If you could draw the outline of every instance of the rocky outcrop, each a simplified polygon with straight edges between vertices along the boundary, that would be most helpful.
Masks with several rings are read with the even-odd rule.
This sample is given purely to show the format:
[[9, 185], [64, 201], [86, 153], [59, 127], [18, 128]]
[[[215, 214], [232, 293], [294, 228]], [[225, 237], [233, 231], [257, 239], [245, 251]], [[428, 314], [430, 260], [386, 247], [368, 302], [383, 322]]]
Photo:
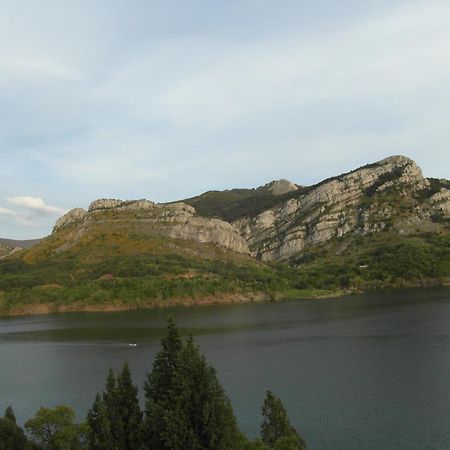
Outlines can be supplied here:
[[122, 200], [114, 199], [107, 199], [103, 198], [105, 199], [98, 199], [92, 202], [89, 206], [88, 210], [89, 212], [105, 210], [105, 209], [109, 209], [116, 208], [122, 205], [123, 201]]
[[261, 187], [260, 189], [270, 193], [276, 196], [282, 195], [290, 192], [298, 190], [298, 186], [292, 182], [284, 179], [275, 180]]
[[[59, 250], [64, 251], [71, 247], [75, 243], [92, 227], [99, 223], [109, 222], [113, 227], [117, 224], [133, 227], [137, 226], [151, 235], [160, 235], [178, 239], [195, 241], [199, 243], [210, 243], [239, 253], [250, 254], [249, 249], [246, 241], [234, 226], [224, 221], [197, 216], [194, 208], [184, 203], [162, 204], [156, 204], [148, 200], [137, 200], [125, 201], [114, 199], [100, 199], [91, 203], [88, 211], [81, 208], [75, 208], [57, 220], [53, 230], [54, 235], [63, 229], [71, 227], [70, 241], [63, 244]], [[110, 211], [114, 214], [106, 214]]]
[[[433, 180], [433, 184], [423, 176], [421, 170], [414, 161], [404, 156], [393, 156], [357, 169], [342, 175], [330, 178], [310, 187], [300, 186], [286, 180], [273, 181], [251, 192], [258, 191], [248, 202], [236, 202], [235, 196], [228, 200], [226, 195], [201, 196], [204, 211], [209, 211], [219, 197], [224, 206], [224, 211], [238, 204], [240, 218], [231, 224], [223, 220], [206, 218], [197, 214], [195, 208], [185, 203], [157, 204], [145, 199], [126, 201], [115, 199], [99, 199], [91, 203], [87, 211], [78, 207], [59, 219], [55, 225], [54, 233], [67, 227], [78, 227], [71, 235], [80, 240], [86, 230], [99, 223], [131, 224], [134, 230], [139, 229], [163, 236], [202, 243], [211, 243], [241, 253], [248, 253], [265, 261], [283, 261], [300, 255], [309, 247], [354, 233], [363, 235], [389, 230], [402, 234], [420, 231], [432, 232], [439, 231], [439, 220], [450, 216], [450, 184], [445, 180]], [[250, 201], [259, 202], [255, 209]]]
[[54, 226], [53, 231], [54, 232], [58, 230], [73, 224], [78, 223], [82, 223], [88, 215], [88, 211], [82, 208], [74, 208], [64, 215], [57, 220]]
[[[334, 178], [329, 179], [310, 188], [300, 190], [298, 198], [293, 198], [278, 206], [256, 216], [237, 220], [235, 224], [249, 243], [252, 255], [266, 261], [283, 260], [299, 254], [309, 246], [325, 242], [335, 237], [341, 237], [351, 232], [366, 233], [380, 231], [392, 226], [392, 222], [396, 209], [385, 204], [382, 208], [378, 202], [382, 195], [395, 195], [414, 206], [414, 194], [428, 189], [429, 183], [415, 162], [405, 156], [394, 156]], [[428, 220], [429, 213], [419, 208], [413, 211], [418, 220]]]
[[191, 217], [182, 222], [179, 221], [171, 227], [168, 233], [170, 237], [187, 240], [193, 240], [202, 243], [213, 243], [225, 248], [233, 250], [239, 253], [250, 253], [246, 240], [242, 237], [234, 226], [221, 220], [215, 219], [207, 219], [200, 217]]
[[436, 211], [441, 213], [445, 215], [450, 215], [450, 190], [443, 187], [440, 191], [431, 196], [430, 201]]

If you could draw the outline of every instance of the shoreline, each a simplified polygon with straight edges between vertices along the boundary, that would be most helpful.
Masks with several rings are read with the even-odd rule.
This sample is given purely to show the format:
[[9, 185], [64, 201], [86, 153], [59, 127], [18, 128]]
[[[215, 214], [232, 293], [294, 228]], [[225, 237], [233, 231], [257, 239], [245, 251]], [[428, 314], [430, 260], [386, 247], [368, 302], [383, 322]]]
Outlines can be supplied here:
[[63, 304], [56, 305], [49, 303], [28, 304], [8, 311], [0, 311], [0, 318], [47, 315], [56, 314], [90, 312], [103, 312], [101, 313], [155, 309], [160, 309], [178, 306], [202, 306], [253, 303], [274, 303], [292, 300], [312, 300], [335, 299], [350, 295], [359, 295], [369, 291], [380, 291], [395, 289], [408, 289], [434, 287], [450, 287], [450, 279], [430, 279], [417, 282], [391, 284], [377, 287], [354, 288], [327, 290], [311, 289], [295, 290], [273, 293], [262, 292], [238, 293], [211, 295], [199, 298], [185, 297], [162, 300], [150, 300], [146, 303], [124, 303], [119, 300], [103, 304], [91, 304], [75, 303], [67, 305]]
[[153, 301], [149, 301], [149, 303], [132, 304], [128, 304], [118, 301], [105, 304], [96, 304], [98, 305], [77, 303], [68, 305], [56, 305], [49, 303], [45, 303], [24, 305], [18, 308], [7, 311], [0, 311], [0, 318], [43, 315], [82, 312], [112, 312], [131, 311], [153, 309], [160, 309], [178, 306], [199, 306], [222, 305], [240, 304], [249, 303], [271, 303], [297, 299], [302, 300], [315, 300], [329, 298], [337, 298], [352, 293], [347, 290], [337, 291], [313, 290], [317, 293], [314, 295], [301, 295], [301, 291], [298, 291], [298, 295], [283, 295], [279, 292], [275, 296], [262, 292], [225, 294], [221, 295], [212, 295], [194, 299], [190, 297], [184, 298], [174, 298], [165, 300]]

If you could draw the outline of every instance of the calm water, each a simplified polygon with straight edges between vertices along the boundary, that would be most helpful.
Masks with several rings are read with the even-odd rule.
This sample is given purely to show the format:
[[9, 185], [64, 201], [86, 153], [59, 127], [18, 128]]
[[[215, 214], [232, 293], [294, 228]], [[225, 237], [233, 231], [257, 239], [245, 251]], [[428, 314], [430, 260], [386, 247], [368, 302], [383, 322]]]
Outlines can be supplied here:
[[[248, 435], [255, 436], [259, 433], [260, 410], [267, 388], [282, 398], [293, 423], [313, 449], [377, 450], [450, 449], [450, 289], [439, 288], [366, 294], [362, 296], [320, 301], [298, 301], [282, 303], [180, 308], [170, 309], [183, 333], [194, 333], [203, 352], [215, 367], [232, 401], [240, 426]], [[130, 364], [136, 382], [141, 386], [158, 348], [168, 311], [151, 311], [103, 314], [88, 313], [5, 319], [0, 319], [0, 409], [12, 404], [21, 422], [33, 415], [40, 405], [52, 406], [61, 403], [73, 406], [82, 419], [93, 400], [95, 393], [102, 388], [109, 366], [118, 369], [126, 358]], [[131, 341], [139, 344], [135, 348], [127, 346]]]

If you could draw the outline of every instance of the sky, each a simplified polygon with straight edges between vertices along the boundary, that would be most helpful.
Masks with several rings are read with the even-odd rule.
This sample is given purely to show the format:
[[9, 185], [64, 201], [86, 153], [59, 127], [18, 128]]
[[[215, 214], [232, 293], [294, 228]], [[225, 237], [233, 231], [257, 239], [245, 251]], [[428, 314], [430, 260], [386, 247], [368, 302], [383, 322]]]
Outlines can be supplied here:
[[258, 186], [283, 177], [304, 186], [394, 154], [408, 155], [418, 163], [426, 176], [450, 178], [450, 2], [446, 0], [405, 1], [399, 0], [241, 0], [237, 1], [149, 0], [0, 0], [0, 237], [23, 239], [47, 236], [58, 216], [75, 207], [85, 207], [96, 198], [145, 199], [162, 202], [190, 197], [208, 190]]

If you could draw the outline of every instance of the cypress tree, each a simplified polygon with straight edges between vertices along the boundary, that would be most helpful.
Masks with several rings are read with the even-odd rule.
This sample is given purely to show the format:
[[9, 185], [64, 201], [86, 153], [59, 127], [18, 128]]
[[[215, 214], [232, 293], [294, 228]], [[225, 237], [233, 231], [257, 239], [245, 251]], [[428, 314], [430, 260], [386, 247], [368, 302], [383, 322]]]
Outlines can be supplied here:
[[120, 415], [123, 427], [125, 450], [141, 450], [143, 443], [143, 428], [142, 413], [139, 405], [138, 396], [138, 389], [132, 382], [131, 375], [128, 364], [125, 362], [121, 373], [117, 378], [117, 386], [118, 402], [120, 405]]
[[91, 428], [90, 445], [96, 445], [91, 449], [141, 450], [143, 443], [143, 432], [142, 413], [139, 406], [138, 397], [138, 389], [133, 384], [128, 364], [125, 363], [121, 372], [116, 377], [111, 368], [108, 374], [105, 389], [103, 396], [97, 395], [95, 401], [88, 417], [88, 422]]
[[97, 393], [94, 403], [87, 416], [87, 420], [89, 429], [88, 436], [88, 450], [110, 450], [115, 448], [111, 432], [107, 409], [99, 393]]
[[210, 367], [191, 337], [184, 346], [173, 319], [169, 319], [166, 335], [162, 338], [162, 349], [155, 358], [152, 372], [148, 376], [145, 386], [146, 402], [146, 443], [149, 448], [159, 450], [168, 449], [173, 450], [234, 449], [239, 447], [240, 437], [230, 403], [218, 381], [214, 369]]
[[16, 422], [16, 418], [12, 408], [8, 406], [5, 411], [3, 418], [0, 418], [0, 450], [27, 450], [31, 449], [31, 445], [24, 433], [22, 428], [19, 427]]
[[112, 369], [110, 369], [107, 376], [105, 390], [102, 399], [106, 409], [110, 427], [112, 440], [114, 444], [114, 448], [118, 450], [125, 450], [125, 435], [123, 423], [120, 410], [121, 407], [119, 398], [116, 378]]
[[178, 355], [182, 347], [182, 341], [178, 330], [172, 317], [169, 317], [166, 333], [163, 337], [161, 341], [162, 348], [155, 358], [151, 373], [147, 375], [147, 379], [144, 386], [146, 401], [145, 409], [144, 436], [145, 442], [148, 448], [155, 449], [171, 449], [170, 445], [172, 432], [172, 428], [179, 426], [174, 419], [169, 413], [173, 408], [173, 395], [175, 372], [178, 362]]
[[179, 354], [179, 361], [176, 373], [177, 399], [175, 403], [177, 407], [175, 414], [182, 412], [183, 423], [186, 427], [180, 430], [185, 434], [179, 437], [184, 439], [184, 448], [204, 450], [208, 449], [223, 450], [237, 448], [240, 437], [236, 422], [230, 402], [218, 380], [215, 371], [201, 354], [192, 337], [190, 337]]
[[271, 391], [267, 391], [266, 398], [263, 405], [262, 411], [264, 419], [261, 429], [261, 433], [262, 441], [268, 446], [275, 449], [278, 440], [285, 441], [289, 441], [291, 446], [293, 442], [297, 442], [297, 448], [302, 450], [307, 448], [305, 442], [291, 425], [288, 419], [287, 413], [280, 399], [273, 395]]

